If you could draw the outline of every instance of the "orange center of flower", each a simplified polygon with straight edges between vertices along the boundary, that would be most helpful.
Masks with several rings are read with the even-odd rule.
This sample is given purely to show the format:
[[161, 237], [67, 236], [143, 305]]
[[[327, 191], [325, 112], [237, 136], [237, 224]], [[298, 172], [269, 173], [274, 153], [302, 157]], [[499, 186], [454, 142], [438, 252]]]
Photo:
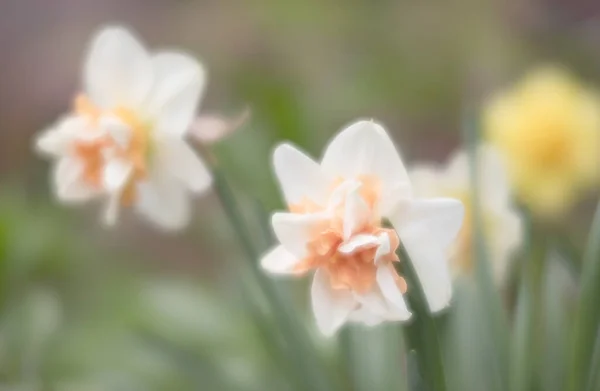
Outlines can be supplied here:
[[[300, 274], [319, 268], [327, 272], [333, 289], [340, 290], [348, 289], [363, 294], [368, 292], [375, 286], [377, 267], [375, 260], [375, 255], [379, 246], [372, 244], [360, 246], [348, 253], [339, 251], [340, 246], [344, 243], [343, 227], [344, 223], [345, 206], [343, 202], [334, 209], [333, 218], [315, 229], [307, 246], [309, 254], [295, 267], [295, 271]], [[397, 274], [392, 262], [400, 261], [395, 252], [399, 244], [399, 237], [393, 229], [386, 229], [381, 226], [381, 219], [375, 211], [380, 194], [379, 182], [375, 179], [365, 177], [360, 179], [362, 185], [359, 191], [361, 197], [369, 207], [371, 218], [360, 227], [355, 228], [352, 236], [361, 235], [370, 235], [374, 236], [387, 235], [390, 243], [390, 251], [378, 260], [391, 270], [398, 286], [402, 293], [406, 293], [407, 287], [405, 280]], [[290, 210], [295, 213], [315, 213], [324, 209], [310, 200], [306, 200], [290, 206]], [[337, 180], [335, 184], [343, 182]]]
[[121, 197], [122, 204], [127, 205], [131, 204], [136, 198], [136, 183], [146, 177], [148, 157], [151, 151], [151, 146], [149, 136], [149, 126], [143, 122], [135, 112], [125, 107], [118, 107], [108, 112], [104, 112], [96, 106], [85, 95], [80, 95], [75, 99], [74, 106], [75, 113], [87, 119], [91, 126], [89, 131], [97, 131], [93, 128], [98, 125], [101, 116], [106, 115], [114, 116], [127, 126], [130, 132], [128, 144], [124, 147], [120, 145], [108, 134], [102, 134], [98, 137], [90, 139], [80, 138], [73, 145], [74, 153], [84, 164], [83, 180], [89, 185], [99, 190], [102, 186], [102, 174], [106, 160], [106, 154], [110, 153], [111, 157], [126, 160], [132, 164], [133, 171]]

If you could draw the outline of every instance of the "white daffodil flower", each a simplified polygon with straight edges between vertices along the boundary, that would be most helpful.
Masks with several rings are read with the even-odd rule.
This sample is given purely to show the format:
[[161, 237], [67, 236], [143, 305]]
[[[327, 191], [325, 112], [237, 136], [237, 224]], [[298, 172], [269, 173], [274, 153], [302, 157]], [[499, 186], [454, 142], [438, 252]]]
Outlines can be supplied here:
[[[401, 159], [392, 141], [381, 126], [371, 121], [358, 121], [339, 133], [329, 145], [320, 164], [292, 146], [283, 143], [274, 151], [274, 168], [290, 211], [275, 213], [272, 218], [273, 229], [280, 244], [268, 252], [261, 261], [262, 267], [268, 271], [280, 274], [302, 274], [315, 270], [312, 288], [312, 306], [319, 329], [326, 335], [331, 335], [348, 320], [373, 325], [386, 321], [401, 321], [409, 319], [411, 315], [403, 297], [404, 292], [411, 289], [393, 266], [399, 260], [395, 252], [401, 241], [407, 250], [425, 293], [431, 312], [439, 311], [449, 304], [451, 296], [451, 282], [445, 254], [459, 230], [463, 216], [463, 207], [459, 201], [447, 198], [429, 199], [413, 199], [410, 181]], [[394, 229], [383, 227], [385, 217], [391, 222]]]
[[102, 30], [95, 36], [85, 62], [83, 76], [84, 92], [75, 99], [73, 111], [62, 118], [54, 126], [42, 133], [36, 141], [38, 150], [53, 157], [56, 162], [53, 177], [54, 188], [59, 199], [66, 202], [85, 201], [95, 197], [107, 197], [107, 203], [104, 218], [109, 225], [115, 223], [120, 206], [132, 206], [149, 220], [166, 229], [176, 229], [185, 226], [190, 216], [190, 201], [186, 191], [201, 192], [211, 185], [211, 177], [207, 168], [184, 139], [195, 117], [195, 113], [205, 82], [205, 72], [199, 63], [189, 55], [178, 52], [161, 52], [151, 55], [131, 33], [121, 27], [110, 27]]
[[[497, 150], [492, 145], [480, 145], [477, 152], [479, 199], [483, 235], [489, 250], [490, 260], [495, 281], [499, 284], [503, 282], [509, 268], [511, 255], [522, 244], [522, 218], [518, 211], [511, 203], [511, 190], [505, 167]], [[460, 151], [451, 158], [447, 166], [439, 167], [428, 165], [415, 166], [409, 173], [415, 194], [422, 197], [437, 197], [444, 196], [459, 198], [465, 206], [467, 218], [460, 231], [457, 240], [448, 252], [451, 271], [454, 277], [473, 275], [474, 268], [473, 241], [472, 211], [470, 166], [466, 151]]]

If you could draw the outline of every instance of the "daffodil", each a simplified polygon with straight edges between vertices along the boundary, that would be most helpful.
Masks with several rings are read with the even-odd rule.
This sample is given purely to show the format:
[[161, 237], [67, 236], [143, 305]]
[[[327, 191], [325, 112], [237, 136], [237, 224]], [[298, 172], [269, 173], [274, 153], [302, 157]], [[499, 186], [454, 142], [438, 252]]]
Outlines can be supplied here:
[[571, 206], [581, 192], [600, 182], [600, 100], [597, 94], [581, 85], [570, 75], [560, 68], [546, 67], [531, 73], [517, 86], [496, 96], [485, 111], [484, 126], [488, 139], [499, 148], [505, 159], [509, 174], [520, 200], [540, 216], [558, 217]]
[[[511, 257], [522, 241], [522, 219], [518, 211], [511, 203], [511, 192], [505, 168], [497, 150], [489, 145], [481, 145], [477, 152], [477, 164], [479, 205], [484, 239], [487, 245], [494, 276], [497, 283], [502, 283], [509, 267]], [[474, 270], [473, 241], [474, 237], [472, 217], [472, 191], [469, 160], [465, 151], [460, 151], [454, 155], [446, 166], [420, 165], [413, 167], [409, 173], [415, 194], [421, 197], [455, 197], [461, 200], [465, 208], [466, 220], [459, 232], [456, 242], [449, 249], [448, 253], [451, 271], [454, 277], [471, 276]]]
[[[413, 199], [410, 181], [401, 159], [390, 138], [381, 126], [371, 121], [358, 121], [339, 133], [328, 146], [320, 164], [290, 145], [284, 144], [276, 148], [273, 160], [275, 172], [290, 211], [275, 213], [272, 218], [273, 229], [280, 243], [265, 255], [261, 262], [263, 268], [273, 273], [299, 275], [314, 271], [311, 293], [313, 310], [319, 330], [330, 336], [348, 320], [373, 325], [386, 321], [401, 321], [409, 319], [411, 315], [403, 296], [411, 288], [393, 266], [400, 261], [395, 252], [400, 243], [406, 248], [419, 278], [431, 312], [439, 311], [449, 304], [451, 296], [451, 284], [445, 252], [452, 243], [462, 223], [463, 207], [459, 201], [447, 198], [425, 199]], [[390, 221], [394, 228], [385, 226], [385, 218]]]
[[84, 91], [75, 98], [72, 112], [64, 116], [53, 126], [41, 134], [37, 140], [37, 148], [55, 159], [53, 182], [58, 199], [67, 202], [79, 202], [98, 197], [106, 198], [107, 202], [104, 218], [108, 224], [115, 223], [120, 206], [131, 206], [151, 221], [166, 229], [182, 228], [190, 217], [188, 191], [199, 192], [209, 188], [211, 177], [205, 165], [186, 142], [184, 138], [195, 116], [195, 112], [205, 81], [205, 72], [199, 63], [187, 54], [176, 52], [159, 52], [151, 55], [132, 34], [119, 26], [102, 29], [94, 38], [84, 65], [83, 79]]

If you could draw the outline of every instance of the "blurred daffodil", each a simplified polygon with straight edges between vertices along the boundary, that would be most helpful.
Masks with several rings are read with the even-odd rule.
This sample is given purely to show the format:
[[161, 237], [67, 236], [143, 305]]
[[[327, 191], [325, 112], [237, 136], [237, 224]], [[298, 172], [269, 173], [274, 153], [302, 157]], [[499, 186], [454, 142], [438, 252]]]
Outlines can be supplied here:
[[560, 68], [546, 67], [531, 73], [516, 87], [497, 96], [492, 100], [484, 114], [484, 126], [488, 139], [500, 149], [505, 159], [511, 180], [521, 201], [540, 216], [555, 217], [566, 211], [573, 203], [581, 191], [597, 183], [600, 179], [600, 100], [596, 93], [579, 84], [573, 77]]
[[[510, 188], [504, 165], [497, 151], [491, 145], [479, 146], [477, 154], [479, 197], [480, 210], [484, 237], [488, 246], [495, 280], [502, 284], [507, 271], [511, 255], [522, 243], [522, 220], [520, 214], [511, 204]], [[424, 197], [455, 197], [461, 200], [465, 206], [466, 220], [459, 233], [458, 239], [449, 250], [450, 269], [454, 276], [471, 275], [474, 270], [473, 238], [472, 211], [473, 205], [471, 191], [470, 164], [466, 152], [462, 151], [452, 157], [446, 167], [439, 167], [428, 165], [416, 166], [409, 173], [416, 196]]]
[[[270, 272], [297, 275], [315, 270], [311, 293], [313, 311], [320, 330], [327, 335], [331, 335], [348, 320], [374, 325], [384, 321], [402, 321], [411, 317], [402, 295], [410, 288], [394, 267], [394, 263], [399, 261], [395, 251], [401, 241], [409, 254], [422, 285], [431, 311], [441, 310], [448, 305], [451, 297], [451, 285], [445, 252], [456, 236], [462, 222], [463, 208], [458, 200], [446, 198], [419, 200], [412, 197], [411, 185], [403, 164], [390, 138], [381, 126], [371, 121], [360, 121], [351, 125], [336, 136], [327, 148], [320, 164], [289, 144], [280, 145], [274, 152], [274, 168], [290, 211], [274, 213], [272, 222], [275, 234], [280, 243], [262, 258], [262, 267]], [[395, 229], [383, 227], [383, 217], [390, 220]]]
[[161, 52], [151, 55], [130, 32], [120, 27], [110, 27], [101, 31], [95, 36], [84, 65], [84, 92], [75, 98], [73, 111], [62, 118], [48, 130], [42, 133], [37, 140], [38, 149], [56, 159], [53, 181], [58, 199], [68, 202], [81, 202], [96, 197], [107, 197], [105, 220], [109, 225], [116, 221], [120, 206], [132, 206], [151, 221], [166, 229], [175, 229], [186, 225], [190, 215], [187, 191], [199, 192], [209, 188], [211, 181], [209, 171], [184, 139], [194, 118], [196, 109], [205, 81], [205, 74], [200, 64], [190, 56], [179, 52]]

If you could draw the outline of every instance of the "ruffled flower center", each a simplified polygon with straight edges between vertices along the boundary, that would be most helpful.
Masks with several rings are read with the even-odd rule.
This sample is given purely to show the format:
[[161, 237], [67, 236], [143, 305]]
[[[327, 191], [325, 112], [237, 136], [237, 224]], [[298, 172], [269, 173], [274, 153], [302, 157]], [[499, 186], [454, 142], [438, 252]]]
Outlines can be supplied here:
[[[395, 230], [382, 227], [381, 217], [377, 214], [377, 207], [381, 192], [378, 179], [364, 177], [360, 179], [361, 186], [358, 190], [359, 196], [368, 208], [368, 216], [360, 226], [354, 228], [350, 238], [344, 232], [344, 227], [346, 215], [347, 202], [341, 202], [335, 206], [331, 212], [332, 218], [315, 228], [307, 245], [308, 255], [296, 265], [295, 271], [300, 274], [319, 268], [327, 272], [332, 288], [338, 290], [351, 290], [360, 294], [364, 294], [372, 290], [376, 281], [377, 268], [383, 264], [390, 269], [400, 290], [405, 294], [407, 287], [405, 280], [396, 271], [392, 263], [400, 261], [395, 252], [399, 245], [399, 238]], [[289, 207], [293, 213], [317, 213], [326, 209], [310, 200], [305, 200]], [[381, 243], [377, 238], [389, 242], [389, 248], [382, 254]], [[335, 181], [336, 187], [343, 186], [343, 180]], [[379, 251], [379, 255], [376, 264], [375, 259]]]
[[[82, 178], [89, 185], [98, 189], [103, 188], [102, 175], [106, 162], [111, 159], [120, 159], [131, 164], [132, 170], [121, 196], [121, 204], [131, 204], [136, 198], [136, 184], [146, 177], [149, 158], [152, 146], [149, 134], [150, 126], [139, 117], [133, 110], [123, 107], [117, 107], [109, 111], [103, 111], [91, 102], [87, 96], [79, 94], [74, 103], [74, 110], [76, 114], [86, 119], [90, 125], [85, 131], [98, 133], [87, 137], [81, 137], [77, 139], [73, 146], [75, 156], [83, 163], [84, 167]], [[116, 119], [127, 128], [126, 142], [119, 142], [107, 131], [99, 128], [100, 121], [104, 116]]]

